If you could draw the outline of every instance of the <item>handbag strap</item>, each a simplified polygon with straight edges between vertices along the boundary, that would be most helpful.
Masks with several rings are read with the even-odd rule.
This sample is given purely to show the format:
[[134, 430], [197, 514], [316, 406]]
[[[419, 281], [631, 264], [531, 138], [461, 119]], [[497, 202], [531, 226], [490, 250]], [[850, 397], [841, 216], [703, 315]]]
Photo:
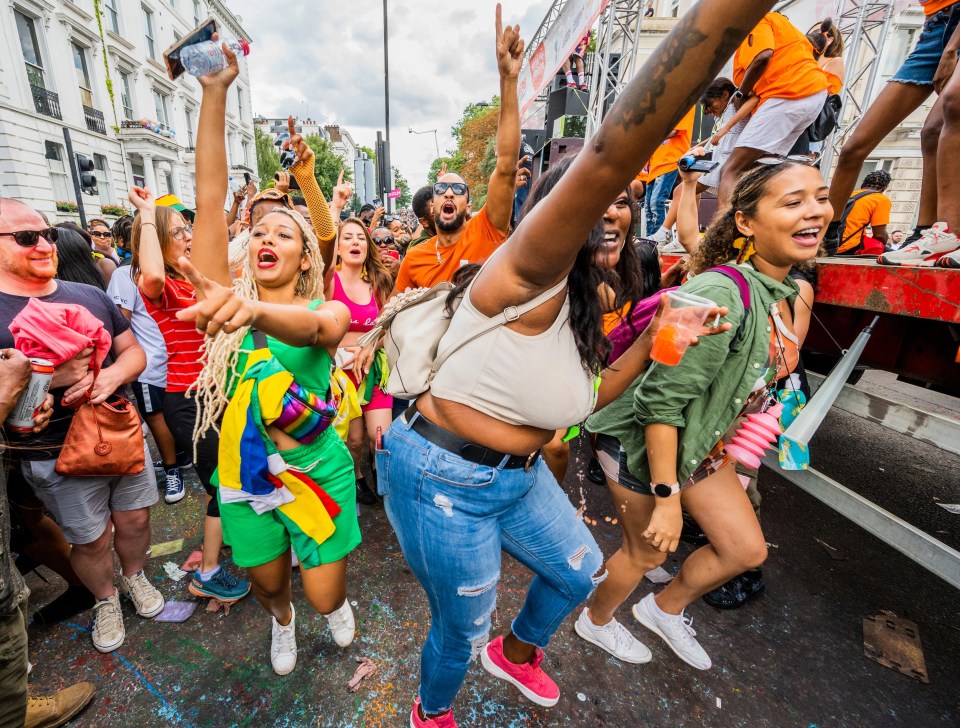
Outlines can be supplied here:
[[[456, 342], [445, 351], [436, 357], [431, 368], [431, 376], [436, 373], [449, 357], [460, 348], [472, 341], [501, 326], [517, 320], [523, 315], [539, 306], [557, 294], [568, 283], [567, 278], [563, 278], [560, 282], [533, 299], [518, 306], [508, 306], [499, 314], [491, 318], [472, 334]], [[463, 296], [468, 296], [470, 292], [469, 286]]]

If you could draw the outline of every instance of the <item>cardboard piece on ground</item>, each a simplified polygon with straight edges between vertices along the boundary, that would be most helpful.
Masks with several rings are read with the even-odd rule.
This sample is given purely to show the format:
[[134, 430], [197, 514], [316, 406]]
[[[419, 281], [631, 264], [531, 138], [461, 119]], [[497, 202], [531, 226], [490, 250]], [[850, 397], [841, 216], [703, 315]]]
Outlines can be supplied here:
[[645, 573], [645, 578], [656, 584], [663, 584], [672, 581], [673, 577], [671, 574], [661, 567], [656, 567], [656, 568]]
[[929, 680], [917, 625], [909, 620], [886, 614], [878, 614], [863, 618], [864, 654], [867, 658], [898, 671], [907, 676], [928, 684]]
[[163, 566], [163, 570], [171, 580], [178, 582], [184, 578], [188, 573], [179, 569], [174, 562], [168, 561]]
[[956, 515], [960, 515], [960, 504], [946, 504], [937, 502], [937, 505], [951, 513]]
[[183, 538], [182, 538], [171, 541], [152, 545], [149, 553], [151, 558], [177, 553], [183, 549]]
[[198, 603], [194, 601], [190, 602], [168, 601], [163, 610], [154, 619], [154, 621], [161, 622], [172, 622], [177, 623], [186, 621], [194, 612]]
[[196, 571], [200, 567], [202, 559], [202, 552], [198, 550], [197, 551], [193, 551], [181, 567], [181, 570], [188, 572]]

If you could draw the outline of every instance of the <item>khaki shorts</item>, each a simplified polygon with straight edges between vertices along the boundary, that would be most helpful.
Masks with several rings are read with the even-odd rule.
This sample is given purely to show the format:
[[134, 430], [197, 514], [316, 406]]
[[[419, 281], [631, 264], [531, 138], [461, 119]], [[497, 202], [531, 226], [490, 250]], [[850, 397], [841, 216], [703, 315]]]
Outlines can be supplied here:
[[130, 511], [149, 507], [158, 502], [159, 497], [152, 459], [144, 444], [146, 468], [139, 474], [108, 478], [63, 476], [55, 472], [56, 459], [21, 462], [22, 474], [53, 519], [59, 524], [68, 542], [72, 544], [84, 544], [93, 542], [102, 535], [108, 524], [112, 511]]

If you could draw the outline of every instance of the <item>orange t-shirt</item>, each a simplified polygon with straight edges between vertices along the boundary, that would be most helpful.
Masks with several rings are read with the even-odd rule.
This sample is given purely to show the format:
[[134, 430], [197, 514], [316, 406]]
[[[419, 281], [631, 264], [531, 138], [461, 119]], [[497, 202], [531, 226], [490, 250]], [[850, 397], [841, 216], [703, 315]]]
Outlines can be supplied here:
[[919, 0], [920, 4], [923, 8], [925, 16], [929, 17], [957, 2], [957, 0]]
[[692, 147], [692, 134], [696, 108], [694, 107], [682, 118], [675, 129], [675, 135], [663, 141], [651, 157], [648, 163], [637, 176], [638, 180], [646, 183], [668, 172], [675, 171], [678, 160]]
[[813, 57], [813, 48], [808, 39], [782, 14], [771, 12], [765, 16], [736, 51], [734, 58], [734, 83], [741, 85], [747, 69], [760, 52], [771, 49], [773, 54], [765, 71], [753, 88], [753, 93], [759, 97], [761, 104], [768, 99], [773, 98], [792, 100], [806, 98], [828, 88], [827, 76]]
[[[883, 193], [865, 195], [854, 203], [847, 218], [838, 252], [845, 252], [855, 247], [860, 241], [867, 227], [889, 225], [892, 200]], [[851, 197], [866, 191], [865, 189], [859, 189]], [[856, 234], [859, 230], [861, 234]]]
[[[470, 263], [483, 263], [504, 241], [507, 237], [493, 226], [484, 207], [465, 224], [459, 240], [451, 246], [437, 248], [437, 240], [436, 236], [408, 250], [401, 264], [392, 296], [409, 288], [431, 287], [441, 282], [452, 281], [454, 275], [461, 266]], [[440, 262], [436, 261], [439, 253]]]
[[619, 325], [630, 309], [631, 304], [629, 302], [620, 309], [603, 314], [602, 325], [604, 336], [609, 336], [612, 331]]

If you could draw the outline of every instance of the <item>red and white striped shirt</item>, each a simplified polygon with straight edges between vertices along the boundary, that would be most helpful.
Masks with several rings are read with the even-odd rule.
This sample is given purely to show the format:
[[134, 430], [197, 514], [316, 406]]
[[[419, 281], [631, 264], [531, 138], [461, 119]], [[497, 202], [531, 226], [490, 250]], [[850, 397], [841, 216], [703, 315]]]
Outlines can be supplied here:
[[195, 383], [201, 371], [201, 346], [204, 341], [205, 335], [197, 331], [194, 321], [182, 321], [176, 318], [176, 313], [195, 304], [197, 300], [194, 286], [188, 281], [165, 277], [163, 292], [158, 306], [143, 296], [148, 313], [154, 318], [163, 337], [167, 350], [167, 392], [185, 392]]

